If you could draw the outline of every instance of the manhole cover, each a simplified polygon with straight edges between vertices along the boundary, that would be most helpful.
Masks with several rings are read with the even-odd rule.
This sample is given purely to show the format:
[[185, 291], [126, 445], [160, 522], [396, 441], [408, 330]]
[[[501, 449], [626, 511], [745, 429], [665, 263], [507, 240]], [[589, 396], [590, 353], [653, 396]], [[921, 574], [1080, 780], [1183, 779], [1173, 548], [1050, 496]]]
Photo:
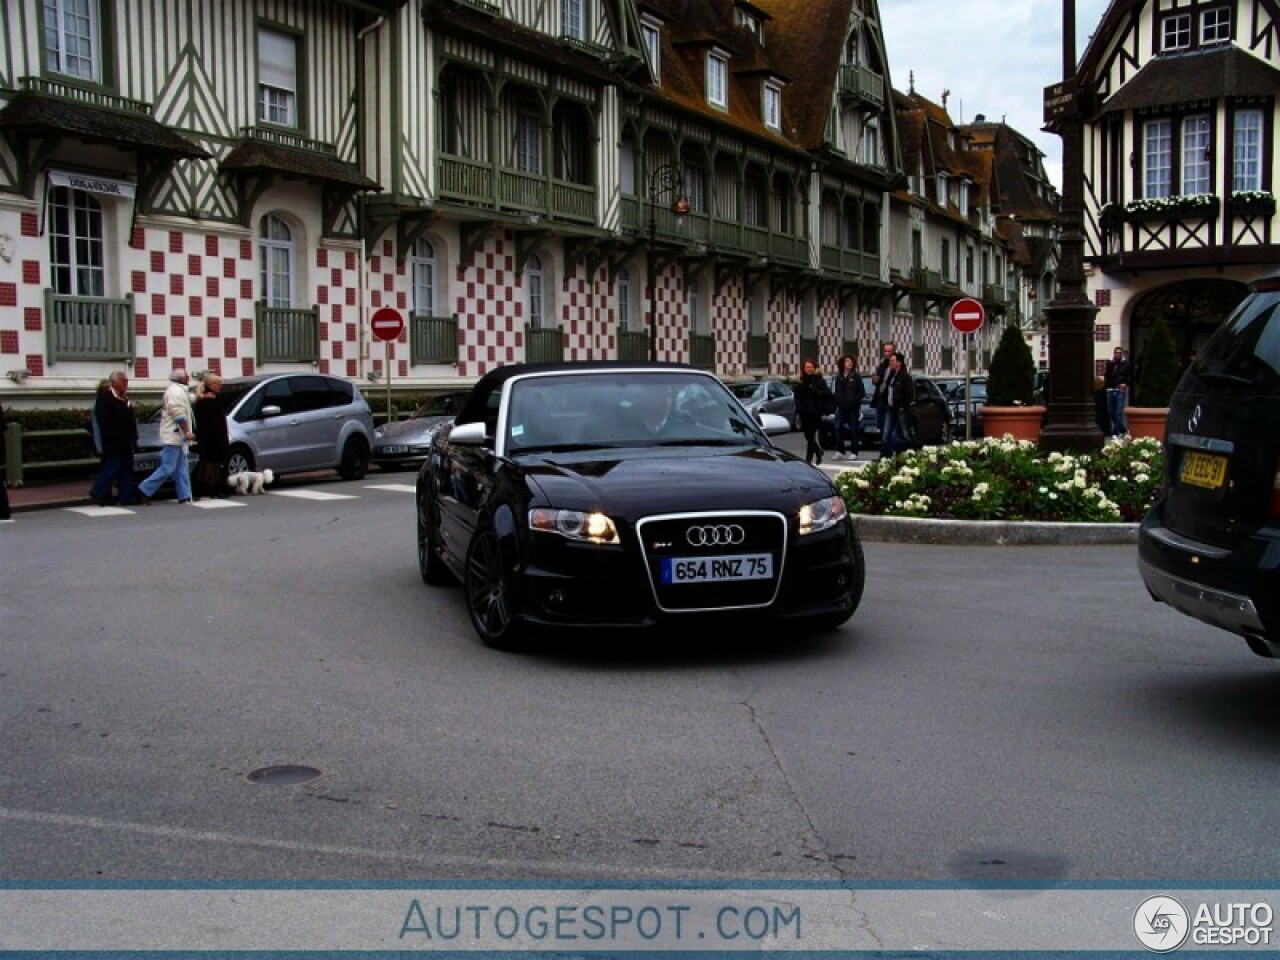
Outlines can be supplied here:
[[297, 765], [277, 765], [258, 769], [251, 772], [246, 776], [250, 782], [271, 785], [281, 785], [298, 784], [308, 782], [321, 776], [321, 771], [315, 768]]

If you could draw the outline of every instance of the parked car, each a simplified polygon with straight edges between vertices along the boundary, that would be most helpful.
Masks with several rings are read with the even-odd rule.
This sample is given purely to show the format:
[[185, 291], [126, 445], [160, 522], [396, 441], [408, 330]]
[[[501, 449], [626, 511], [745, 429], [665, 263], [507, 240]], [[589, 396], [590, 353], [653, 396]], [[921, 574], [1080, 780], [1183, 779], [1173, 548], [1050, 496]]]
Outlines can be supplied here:
[[376, 427], [370, 461], [383, 469], [392, 470], [419, 466], [425, 461], [433, 434], [440, 424], [451, 421], [459, 413], [471, 391], [467, 390], [448, 393], [431, 398], [421, 404], [410, 417], [402, 420]]
[[1165, 491], [1145, 517], [1139, 531], [1138, 568], [1151, 596], [1190, 616], [1244, 637], [1253, 652], [1266, 657], [1280, 657], [1280, 430], [1280, 275], [1279, 271], [1254, 283], [1252, 292], [1208, 340], [1182, 378], [1169, 404], [1165, 438], [1166, 468]]
[[[913, 446], [945, 444], [950, 440], [950, 413], [947, 398], [929, 377], [917, 376], [912, 378], [916, 397], [910, 407]], [[881, 442], [880, 431], [874, 408], [869, 405], [873, 388], [869, 374], [862, 378], [866, 395], [861, 409], [859, 431], [859, 445], [863, 450], [878, 450]], [[834, 414], [823, 416], [819, 433], [819, 443], [827, 450], [835, 449]], [[833, 378], [828, 378], [829, 385]]]
[[987, 377], [971, 377], [968, 399], [966, 403], [965, 385], [963, 380], [949, 394], [948, 399], [951, 415], [951, 427], [953, 438], [964, 439], [966, 435], [966, 417], [971, 415], [973, 423], [971, 436], [976, 439], [984, 436], [982, 418], [982, 407], [987, 403]]
[[773, 379], [763, 379], [728, 383], [729, 388], [751, 414], [770, 413], [782, 417], [787, 421], [788, 429], [799, 429], [795, 408], [795, 397], [792, 385], [783, 380]]
[[345, 479], [361, 479], [367, 471], [374, 430], [370, 409], [359, 389], [348, 380], [314, 373], [288, 373], [224, 379], [218, 397], [228, 414], [229, 454], [229, 473], [270, 469], [276, 474], [333, 468]]
[[[163, 409], [157, 409], [152, 415], [137, 424], [138, 443], [134, 456], [133, 470], [135, 475], [144, 476], [154, 471], [160, 464], [162, 449], [159, 432]], [[198, 438], [197, 444], [190, 448], [188, 455], [189, 468], [192, 472], [199, 461]]]
[[438, 429], [417, 480], [416, 512], [419, 573], [429, 585], [460, 580], [471, 623], [484, 643], [501, 649], [523, 645], [529, 628], [647, 628], [665, 625], [709, 626], [712, 620], [756, 624], [766, 617], [816, 629], [835, 626], [851, 617], [862, 597], [865, 573], [861, 544], [840, 496], [825, 474], [772, 445], [764, 431], [781, 420], [765, 413], [762, 426], [712, 374], [677, 364], [594, 363], [501, 366], [482, 377], [457, 420]]

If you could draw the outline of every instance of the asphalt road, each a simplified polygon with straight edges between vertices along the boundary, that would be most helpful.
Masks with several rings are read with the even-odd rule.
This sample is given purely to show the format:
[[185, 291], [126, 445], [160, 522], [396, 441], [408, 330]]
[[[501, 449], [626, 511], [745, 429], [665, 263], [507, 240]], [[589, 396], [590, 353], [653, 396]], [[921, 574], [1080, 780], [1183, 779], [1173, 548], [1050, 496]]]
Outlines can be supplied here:
[[[637, 638], [590, 634], [523, 657], [488, 651], [472, 635], [458, 590], [423, 587], [416, 572], [410, 475], [372, 475], [366, 481], [289, 488], [215, 509], [162, 504], [115, 516], [59, 510], [29, 514], [0, 531], [4, 591], [0, 622], [0, 875], [9, 880], [218, 879], [238, 880], [559, 879], [586, 880], [1275, 880], [1280, 871], [1271, 813], [1279, 777], [1276, 718], [1280, 671], [1239, 642], [1148, 601], [1128, 547], [952, 547], [867, 544], [868, 586], [861, 610], [842, 630], [808, 639], [763, 630], [759, 636]], [[321, 776], [301, 785], [254, 784], [250, 772], [288, 763], [317, 768]]]

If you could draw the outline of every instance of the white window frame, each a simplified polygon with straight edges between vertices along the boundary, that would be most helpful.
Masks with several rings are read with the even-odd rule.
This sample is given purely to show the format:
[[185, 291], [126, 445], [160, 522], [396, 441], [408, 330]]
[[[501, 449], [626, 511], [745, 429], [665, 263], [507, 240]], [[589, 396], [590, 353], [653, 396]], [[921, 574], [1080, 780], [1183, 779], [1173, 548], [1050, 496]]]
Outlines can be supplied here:
[[56, 187], [50, 191], [48, 226], [51, 277], [50, 284], [55, 294], [88, 297], [105, 297], [106, 270], [105, 263], [106, 250], [104, 212], [101, 203], [89, 193], [67, 187]]
[[945, 207], [948, 202], [948, 174], [939, 171], [936, 175], [936, 201], [938, 205]]
[[1172, 121], [1167, 119], [1146, 121], [1142, 127], [1143, 157], [1143, 182], [1142, 186], [1144, 199], [1157, 199], [1170, 196], [1172, 189]]
[[294, 292], [296, 273], [296, 245], [293, 228], [277, 214], [266, 214], [261, 218], [259, 228], [260, 281], [262, 300], [268, 308], [276, 309], [291, 308], [294, 304]]
[[1201, 14], [1200, 27], [1200, 44], [1207, 45], [1229, 42], [1231, 38], [1232, 24], [1232, 11], [1230, 6], [1224, 5], [1203, 10]]
[[1262, 189], [1263, 141], [1264, 120], [1263, 112], [1259, 109], [1237, 110], [1233, 118], [1233, 167], [1232, 186], [1233, 192], [1258, 191]]
[[409, 261], [414, 315], [436, 317], [438, 263], [434, 246], [427, 237], [419, 237], [415, 243]]
[[629, 270], [623, 269], [618, 272], [616, 286], [618, 297], [618, 329], [624, 331], [641, 328], [636, 313], [635, 288]]
[[1186, 116], [1182, 125], [1182, 149], [1181, 194], [1186, 196], [1212, 193], [1212, 167], [1211, 160], [1212, 138], [1212, 119], [1207, 115]]
[[587, 41], [588, 34], [586, 0], [562, 0], [562, 30], [564, 35], [580, 41]]
[[525, 303], [529, 327], [537, 329], [546, 329], [545, 272], [541, 258], [535, 254], [531, 254], [526, 261], [524, 272]]
[[1187, 49], [1191, 46], [1192, 26], [1190, 12], [1166, 15], [1161, 22], [1161, 52]]
[[781, 88], [777, 83], [765, 82], [763, 93], [763, 122], [767, 128], [777, 131], [781, 130], [781, 99], [782, 93]]
[[58, 74], [96, 83], [102, 83], [102, 68], [100, 11], [98, 0], [43, 0], [43, 14], [44, 44], [47, 69]]
[[880, 135], [878, 119], [869, 118], [863, 121], [862, 130], [862, 164], [869, 166], [881, 167], [884, 165], [881, 153]]
[[516, 129], [516, 168], [524, 173], [543, 173], [541, 123], [540, 118], [530, 110], [522, 109], [517, 112]]
[[727, 98], [728, 94], [727, 87], [728, 61], [723, 55], [714, 51], [707, 53], [706, 66], [706, 97], [708, 102], [714, 106], [727, 109], [728, 105]]
[[708, 209], [706, 192], [707, 172], [702, 166], [695, 164], [685, 164], [683, 170], [684, 195], [689, 204], [690, 213], [706, 213]]
[[642, 19], [641, 26], [643, 40], [648, 57], [651, 74], [654, 82], [660, 84], [662, 72], [661, 55], [661, 26], [658, 22], [648, 19]]
[[297, 36], [283, 31], [260, 25], [257, 32], [258, 98], [258, 122], [287, 127], [298, 127], [298, 105], [299, 45]]

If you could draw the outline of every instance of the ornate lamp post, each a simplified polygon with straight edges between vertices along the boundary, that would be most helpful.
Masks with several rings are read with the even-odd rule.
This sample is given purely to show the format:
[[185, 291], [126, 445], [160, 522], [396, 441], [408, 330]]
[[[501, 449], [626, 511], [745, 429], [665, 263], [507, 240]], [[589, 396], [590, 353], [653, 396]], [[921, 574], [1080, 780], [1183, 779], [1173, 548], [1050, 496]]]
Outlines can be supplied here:
[[1046, 88], [1046, 125], [1061, 136], [1063, 157], [1063, 194], [1061, 212], [1059, 283], [1057, 295], [1044, 309], [1048, 329], [1049, 369], [1047, 405], [1047, 423], [1041, 434], [1041, 449], [1082, 452], [1099, 448], [1103, 440], [1093, 417], [1094, 341], [1094, 320], [1097, 310], [1087, 296], [1084, 271], [1083, 200], [1083, 113], [1076, 67], [1075, 0], [1063, 0], [1063, 83]]
[[647, 268], [646, 280], [648, 305], [649, 360], [657, 361], [656, 288], [657, 218], [658, 202], [670, 200], [670, 211], [676, 215], [678, 225], [690, 209], [689, 201], [679, 192], [683, 184], [682, 170], [678, 164], [665, 164], [654, 168], [649, 177], [647, 198], [649, 206]]

